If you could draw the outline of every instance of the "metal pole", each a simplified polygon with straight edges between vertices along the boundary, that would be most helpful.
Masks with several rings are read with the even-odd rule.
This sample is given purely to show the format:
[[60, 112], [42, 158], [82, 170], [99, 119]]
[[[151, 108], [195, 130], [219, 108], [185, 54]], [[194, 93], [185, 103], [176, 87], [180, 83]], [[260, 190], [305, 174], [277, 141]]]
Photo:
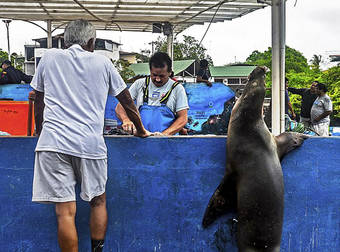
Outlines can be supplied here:
[[51, 20], [47, 20], [47, 48], [52, 48], [52, 29]]
[[3, 20], [4, 24], [5, 23], [7, 31], [7, 35], [8, 51], [8, 60], [11, 60], [10, 53], [10, 45], [9, 30], [9, 25], [12, 20]]
[[172, 60], [173, 62], [173, 34], [171, 30], [171, 32], [168, 36], [167, 34], [167, 47], [168, 45], [167, 52], [168, 54]]
[[279, 22], [280, 28], [280, 95], [281, 101], [280, 108], [281, 106], [280, 121], [280, 133], [285, 132], [285, 90], [286, 92], [285, 83], [285, 58], [286, 36], [286, 0], [282, 0], [280, 3], [279, 12], [280, 10], [280, 18]]
[[58, 48], [61, 49], [61, 38], [58, 38]]
[[273, 0], [272, 3], [272, 132], [274, 135], [278, 135], [284, 131], [284, 125], [285, 89], [284, 85], [285, 73], [285, 0]]

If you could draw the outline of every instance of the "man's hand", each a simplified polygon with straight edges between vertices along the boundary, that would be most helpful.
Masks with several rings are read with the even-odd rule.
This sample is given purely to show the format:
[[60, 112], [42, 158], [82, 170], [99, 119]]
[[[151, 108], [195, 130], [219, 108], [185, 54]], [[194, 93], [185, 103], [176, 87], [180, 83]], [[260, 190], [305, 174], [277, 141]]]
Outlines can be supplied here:
[[122, 124], [122, 126], [123, 130], [129, 133], [130, 134], [134, 134], [135, 131], [136, 133], [136, 129], [133, 123], [129, 120], [124, 120]]
[[210, 81], [206, 81], [206, 85], [210, 87], [212, 87], [212, 83]]
[[320, 121], [319, 117], [318, 117], [314, 119], [312, 123], [316, 123]]
[[293, 111], [292, 115], [292, 119], [296, 119], [296, 115]]
[[134, 135], [138, 137], [145, 138], [151, 136], [155, 135], [154, 134], [146, 130], [143, 131], [145, 132], [141, 132], [135, 131], [135, 134]]
[[35, 91], [30, 91], [29, 94], [28, 99], [31, 100], [35, 100], [36, 96], [36, 95]]

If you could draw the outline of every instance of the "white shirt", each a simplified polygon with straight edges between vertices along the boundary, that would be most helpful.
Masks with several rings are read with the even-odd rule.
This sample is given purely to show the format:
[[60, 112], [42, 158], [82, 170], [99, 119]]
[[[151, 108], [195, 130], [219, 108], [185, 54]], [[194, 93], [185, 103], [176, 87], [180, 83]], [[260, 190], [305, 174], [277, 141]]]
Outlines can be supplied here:
[[32, 88], [38, 91], [44, 92], [44, 100], [45, 104], [43, 128], [37, 144], [36, 151], [51, 151], [63, 153], [79, 157], [91, 159], [102, 159], [107, 157], [107, 151], [103, 136], [104, 116], [106, 102], [108, 94], [116, 96], [126, 88], [126, 85], [111, 62], [104, 56], [99, 55], [86, 51], [76, 44], [65, 50], [59, 49], [53, 49], [47, 50], [39, 63], [37, 70], [31, 83]]
[[[166, 104], [166, 106], [170, 108], [170, 110], [174, 113], [178, 112], [184, 109], [189, 109], [187, 96], [184, 87], [180, 84], [174, 88], [171, 93]], [[151, 79], [149, 85], [149, 92], [148, 105], [155, 106], [161, 106], [160, 99], [171, 89], [172, 85], [175, 81], [169, 78], [168, 82], [164, 85], [162, 87], [158, 87], [154, 85]], [[136, 101], [136, 105], [138, 109], [143, 103], [143, 89], [145, 86], [145, 78], [136, 80], [129, 89], [132, 99]]]
[[[318, 96], [314, 102], [312, 107], [311, 110], [311, 121], [314, 122], [314, 120], [322, 114], [327, 111], [332, 111], [333, 109], [333, 108], [331, 100], [329, 96], [325, 94], [326, 95], [320, 96]], [[328, 116], [324, 118], [317, 122], [316, 121], [317, 124], [322, 123], [329, 123], [330, 121], [330, 117], [328, 114]]]

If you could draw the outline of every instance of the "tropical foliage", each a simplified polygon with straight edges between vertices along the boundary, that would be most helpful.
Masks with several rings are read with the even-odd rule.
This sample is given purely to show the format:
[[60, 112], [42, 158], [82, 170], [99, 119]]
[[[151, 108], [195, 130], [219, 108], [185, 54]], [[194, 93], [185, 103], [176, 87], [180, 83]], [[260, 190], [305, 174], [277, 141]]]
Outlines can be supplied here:
[[[18, 53], [12, 53], [11, 56], [11, 61], [17, 69], [22, 70], [23, 70], [24, 62], [24, 57], [21, 55], [16, 54]], [[0, 48], [0, 64], [4, 61], [8, 59], [8, 53]], [[1, 65], [0, 67], [0, 72], [2, 72]]]
[[[319, 55], [313, 55], [313, 58], [309, 61], [312, 65], [308, 65], [307, 59], [303, 56], [301, 52], [287, 46], [286, 49], [286, 76], [289, 80], [289, 86], [299, 88], [309, 88], [312, 82], [316, 80], [326, 84], [328, 88], [327, 94], [330, 96], [333, 103], [333, 112], [332, 117], [336, 117], [340, 118], [340, 65], [330, 68], [325, 71], [320, 70], [320, 64], [323, 58]], [[246, 63], [257, 65], [264, 65], [271, 69], [271, 62], [272, 52], [270, 47], [264, 52], [255, 51], [247, 58]], [[300, 113], [301, 96], [290, 94], [291, 102], [296, 112]], [[271, 86], [271, 74], [268, 74], [267, 79], [268, 86]]]
[[[178, 60], [197, 59], [197, 60], [206, 59], [211, 64], [209, 65], [213, 65], [212, 57], [207, 54], [207, 50], [204, 46], [200, 45], [198, 40], [191, 36], [188, 36], [184, 35], [183, 37], [183, 41], [178, 41], [176, 38], [174, 41], [174, 60]], [[155, 51], [167, 52], [167, 43], [166, 38], [158, 37], [157, 41], [154, 42], [155, 47]]]
[[135, 76], [135, 73], [129, 68], [130, 64], [127, 60], [120, 59], [112, 62], [118, 71], [124, 81], [126, 82], [130, 79]]

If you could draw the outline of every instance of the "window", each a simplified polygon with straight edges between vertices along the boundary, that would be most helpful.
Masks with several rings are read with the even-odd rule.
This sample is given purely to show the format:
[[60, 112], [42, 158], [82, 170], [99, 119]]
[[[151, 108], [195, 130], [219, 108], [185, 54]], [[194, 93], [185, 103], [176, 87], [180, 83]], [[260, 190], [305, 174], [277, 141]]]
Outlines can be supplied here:
[[239, 82], [239, 78], [228, 78], [228, 84], [241, 84]]

